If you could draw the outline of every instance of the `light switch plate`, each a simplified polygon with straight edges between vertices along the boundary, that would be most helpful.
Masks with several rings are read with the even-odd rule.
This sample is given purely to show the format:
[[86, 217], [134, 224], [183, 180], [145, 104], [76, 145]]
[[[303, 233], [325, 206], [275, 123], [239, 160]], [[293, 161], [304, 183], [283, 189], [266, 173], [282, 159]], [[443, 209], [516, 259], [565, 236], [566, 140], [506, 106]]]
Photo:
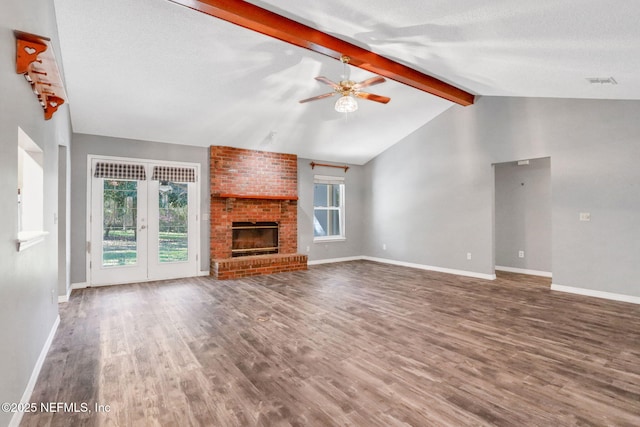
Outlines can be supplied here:
[[582, 221], [590, 221], [590, 213], [586, 212], [581, 212], [579, 215], [579, 220]]

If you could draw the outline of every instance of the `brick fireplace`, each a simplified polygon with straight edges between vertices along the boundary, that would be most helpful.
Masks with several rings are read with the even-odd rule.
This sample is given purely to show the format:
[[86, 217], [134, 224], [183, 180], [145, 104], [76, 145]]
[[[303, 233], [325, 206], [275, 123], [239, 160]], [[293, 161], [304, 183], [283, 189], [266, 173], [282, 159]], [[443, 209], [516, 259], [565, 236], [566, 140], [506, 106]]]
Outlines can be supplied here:
[[[211, 274], [219, 279], [230, 279], [248, 276], [307, 269], [307, 255], [297, 254], [297, 159], [296, 155], [266, 152], [219, 146], [210, 146], [211, 195], [211, 234], [210, 238]], [[268, 254], [233, 257], [233, 229], [234, 223], [239, 224], [278, 224], [277, 249]]]

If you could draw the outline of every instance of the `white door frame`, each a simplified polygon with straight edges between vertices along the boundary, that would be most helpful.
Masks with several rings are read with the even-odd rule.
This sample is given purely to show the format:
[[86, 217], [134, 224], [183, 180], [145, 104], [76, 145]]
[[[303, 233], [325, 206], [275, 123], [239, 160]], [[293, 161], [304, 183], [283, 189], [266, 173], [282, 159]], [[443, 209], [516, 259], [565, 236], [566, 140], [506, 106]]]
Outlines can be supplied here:
[[[178, 166], [195, 168], [196, 172], [196, 178], [194, 196], [195, 207], [192, 212], [195, 216], [194, 225], [195, 229], [194, 232], [195, 238], [193, 243], [190, 242], [189, 251], [193, 250], [196, 258], [194, 271], [192, 276], [199, 275], [201, 255], [200, 244], [201, 233], [200, 232], [200, 209], [201, 199], [200, 195], [202, 182], [201, 175], [201, 168], [199, 163], [182, 162], [152, 159], [135, 158], [89, 154], [87, 157], [87, 182], [85, 252], [85, 260], [86, 282], [88, 286], [92, 286], [91, 255], [91, 239], [92, 225], [91, 221], [92, 207], [92, 162], [95, 160], [143, 164], [152, 164], [155, 166]], [[140, 281], [147, 281], [160, 280], [158, 277], [152, 278], [148, 274], [147, 279]]]

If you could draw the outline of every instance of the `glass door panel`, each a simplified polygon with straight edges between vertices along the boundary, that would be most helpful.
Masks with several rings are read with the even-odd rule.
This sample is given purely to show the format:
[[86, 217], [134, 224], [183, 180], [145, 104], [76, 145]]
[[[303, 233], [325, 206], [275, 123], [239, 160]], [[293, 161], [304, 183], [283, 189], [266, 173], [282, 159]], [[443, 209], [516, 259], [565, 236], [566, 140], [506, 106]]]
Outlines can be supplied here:
[[188, 204], [189, 196], [187, 183], [179, 183], [168, 181], [161, 181], [158, 187], [158, 207], [159, 219], [158, 242], [158, 262], [163, 263], [184, 262], [189, 260], [189, 208]]
[[138, 260], [137, 235], [137, 206], [138, 182], [112, 179], [103, 179], [103, 208], [102, 267], [115, 267], [133, 265], [137, 264]]
[[150, 180], [149, 184], [149, 279], [162, 279], [194, 276], [198, 274], [197, 246], [199, 242], [197, 236], [197, 209], [196, 182], [186, 182]]
[[[147, 202], [147, 182], [144, 178], [136, 179], [127, 179], [92, 176], [91, 181], [92, 194], [91, 201], [90, 232], [91, 238], [87, 248], [90, 253], [90, 272], [87, 280], [94, 285], [129, 283], [147, 279]], [[95, 170], [96, 163], [94, 159], [91, 170]]]

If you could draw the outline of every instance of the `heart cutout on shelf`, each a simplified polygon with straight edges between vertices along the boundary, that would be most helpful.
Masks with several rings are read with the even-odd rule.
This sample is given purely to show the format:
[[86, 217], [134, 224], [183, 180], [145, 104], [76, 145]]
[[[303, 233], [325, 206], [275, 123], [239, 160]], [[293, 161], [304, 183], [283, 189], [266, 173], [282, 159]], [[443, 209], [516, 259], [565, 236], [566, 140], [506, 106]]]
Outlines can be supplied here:
[[49, 105], [54, 108], [58, 106], [58, 103], [56, 102], [51, 101], [50, 100]]
[[25, 52], [29, 54], [29, 55], [33, 55], [37, 50], [31, 47], [27, 46], [24, 47]]

